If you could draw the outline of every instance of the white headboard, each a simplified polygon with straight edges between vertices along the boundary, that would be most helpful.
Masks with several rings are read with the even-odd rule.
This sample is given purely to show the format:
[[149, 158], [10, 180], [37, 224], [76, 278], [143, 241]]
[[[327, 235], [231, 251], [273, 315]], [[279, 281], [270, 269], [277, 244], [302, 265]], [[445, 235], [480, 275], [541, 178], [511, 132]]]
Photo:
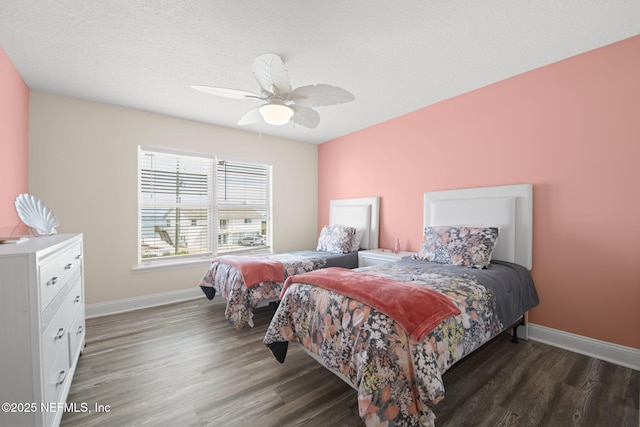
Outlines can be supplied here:
[[361, 249], [373, 249], [378, 248], [379, 228], [379, 197], [363, 197], [365, 198], [339, 199], [330, 201], [330, 214], [329, 221], [330, 225], [336, 224], [365, 229], [365, 233], [360, 246]]
[[533, 184], [519, 184], [514, 185], [486, 187], [429, 192], [424, 193], [424, 226], [452, 225], [500, 225], [500, 230], [498, 240], [492, 256], [493, 259], [517, 263], [531, 270], [532, 266], [532, 228], [533, 206]]

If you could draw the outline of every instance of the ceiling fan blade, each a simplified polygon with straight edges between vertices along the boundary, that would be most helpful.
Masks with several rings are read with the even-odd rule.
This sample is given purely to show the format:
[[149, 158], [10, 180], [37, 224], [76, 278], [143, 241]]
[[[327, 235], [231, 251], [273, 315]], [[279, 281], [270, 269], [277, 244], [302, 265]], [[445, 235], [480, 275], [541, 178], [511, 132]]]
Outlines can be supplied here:
[[319, 84], [313, 85], [304, 86], [294, 89], [291, 94], [291, 99], [298, 105], [310, 107], [313, 106], [322, 106], [339, 104], [353, 101], [356, 98], [349, 92], [342, 88], [326, 84]]
[[255, 58], [252, 64], [252, 70], [255, 77], [261, 87], [266, 93], [288, 97], [291, 91], [291, 87], [289, 81], [288, 74], [284, 67], [284, 63], [278, 55], [271, 53], [266, 53]]
[[297, 105], [292, 105], [291, 108], [293, 109], [294, 113], [292, 120], [296, 123], [309, 128], [314, 128], [318, 126], [320, 119], [319, 115], [316, 111], [311, 108], [303, 106]]
[[248, 112], [244, 114], [238, 122], [238, 125], [246, 125], [258, 122], [261, 116], [260, 117], [259, 107], [258, 107], [248, 111]]
[[238, 99], [254, 98], [257, 99], [265, 99], [259, 95], [250, 92], [234, 89], [218, 87], [192, 85], [191, 88], [209, 94], [224, 97]]

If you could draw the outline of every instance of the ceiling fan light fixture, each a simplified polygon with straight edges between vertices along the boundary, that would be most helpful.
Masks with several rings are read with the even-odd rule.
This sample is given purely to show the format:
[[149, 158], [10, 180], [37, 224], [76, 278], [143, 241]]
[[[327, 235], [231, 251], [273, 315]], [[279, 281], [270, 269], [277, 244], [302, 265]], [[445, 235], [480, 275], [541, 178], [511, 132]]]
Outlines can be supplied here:
[[284, 104], [272, 102], [264, 105], [259, 108], [260, 113], [265, 122], [272, 125], [283, 125], [289, 122], [292, 117], [294, 113], [292, 109]]
[[222, 97], [237, 99], [259, 100], [265, 102], [263, 106], [255, 107], [245, 113], [236, 124], [241, 125], [248, 125], [256, 123], [262, 118], [266, 124], [280, 126], [291, 122], [310, 129], [317, 127], [320, 121], [320, 115], [311, 107], [334, 105], [354, 101], [355, 97], [347, 91], [339, 87], [326, 84], [314, 84], [298, 87], [292, 90], [288, 75], [281, 57], [272, 53], [266, 53], [255, 58], [252, 64], [252, 69], [254, 76], [261, 88], [260, 94], [222, 87], [191, 85], [193, 89], [209, 94]]

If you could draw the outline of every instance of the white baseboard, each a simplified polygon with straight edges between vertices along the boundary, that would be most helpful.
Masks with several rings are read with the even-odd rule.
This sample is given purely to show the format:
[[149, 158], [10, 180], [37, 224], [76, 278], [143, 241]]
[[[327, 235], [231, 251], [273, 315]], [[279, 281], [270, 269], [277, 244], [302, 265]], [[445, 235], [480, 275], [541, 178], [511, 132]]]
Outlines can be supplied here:
[[202, 297], [206, 298], [199, 286], [187, 289], [163, 293], [148, 295], [120, 300], [112, 301], [103, 303], [87, 304], [85, 308], [87, 318], [97, 317], [157, 306], [194, 299]]
[[534, 324], [529, 323], [528, 336], [529, 339], [540, 342], [571, 351], [640, 371], [640, 349], [631, 348], [562, 331]]

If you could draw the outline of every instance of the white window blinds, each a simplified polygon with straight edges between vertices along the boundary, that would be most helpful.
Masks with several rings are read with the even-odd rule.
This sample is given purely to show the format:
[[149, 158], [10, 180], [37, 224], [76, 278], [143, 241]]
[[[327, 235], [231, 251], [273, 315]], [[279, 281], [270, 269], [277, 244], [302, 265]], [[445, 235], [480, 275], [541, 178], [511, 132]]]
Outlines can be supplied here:
[[224, 253], [268, 253], [270, 249], [268, 243], [271, 208], [270, 204], [271, 166], [195, 155], [150, 149], [140, 147], [139, 155], [139, 262], [147, 263], [170, 259], [178, 260], [183, 258], [209, 256]]
[[214, 159], [154, 151], [141, 150], [139, 155], [140, 255], [141, 259], [194, 255], [210, 254], [214, 251], [211, 245], [212, 197], [212, 175]]
[[245, 252], [259, 252], [268, 249], [270, 214], [270, 166], [227, 160], [218, 160], [216, 174], [216, 202], [218, 222], [218, 253], [224, 253], [240, 251]]

